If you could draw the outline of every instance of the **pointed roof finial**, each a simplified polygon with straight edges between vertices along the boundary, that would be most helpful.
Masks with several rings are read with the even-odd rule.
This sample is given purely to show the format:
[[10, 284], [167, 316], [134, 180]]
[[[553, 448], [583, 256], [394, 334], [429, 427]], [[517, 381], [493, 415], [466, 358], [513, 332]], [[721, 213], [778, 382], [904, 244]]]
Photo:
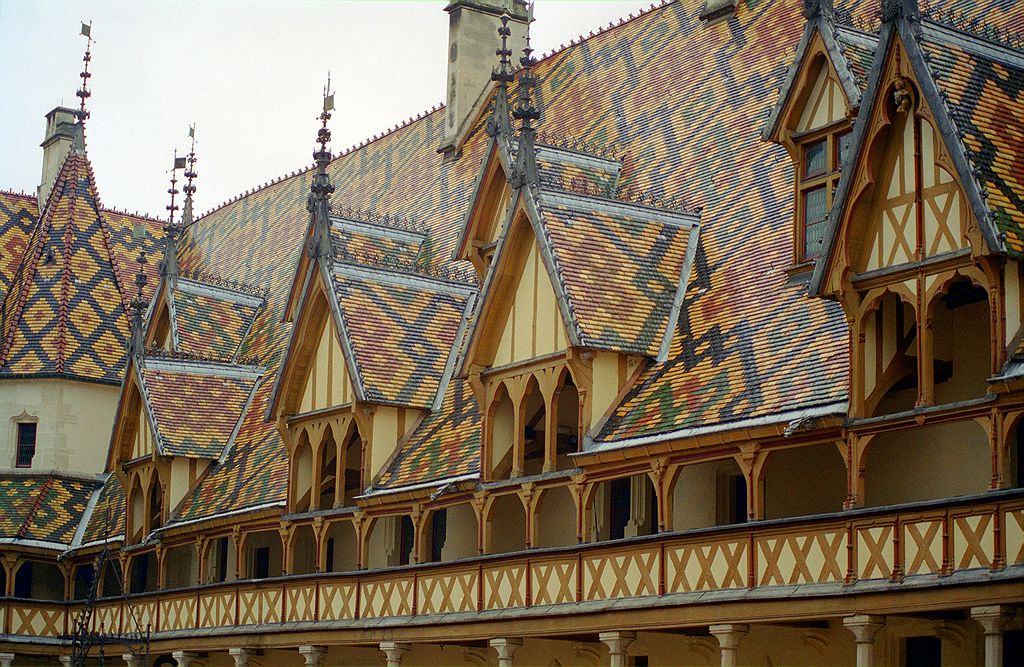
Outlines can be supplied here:
[[806, 19], [810, 21], [820, 16], [827, 19], [831, 17], [833, 12], [833, 0], [804, 0], [803, 7], [803, 14]]
[[88, 81], [92, 75], [89, 71], [89, 65], [91, 61], [91, 46], [93, 42], [91, 35], [91, 20], [89, 23], [81, 22], [80, 35], [87, 37], [87, 46], [83, 58], [83, 70], [79, 73], [82, 80], [81, 86], [76, 92], [76, 96], [80, 98], [80, 108], [74, 113], [77, 120], [73, 140], [73, 148], [84, 151], [84, 133], [85, 121], [91, 116], [87, 108], [87, 100], [91, 95], [88, 86]]
[[322, 112], [319, 117], [322, 126], [318, 131], [317, 142], [321, 146], [313, 154], [316, 166], [307, 203], [307, 209], [311, 215], [312, 231], [306, 253], [312, 258], [328, 260], [334, 258], [330, 235], [330, 207], [329, 198], [335, 189], [327, 173], [327, 168], [333, 156], [326, 146], [332, 137], [327, 125], [334, 107], [334, 96], [330, 86], [330, 72], [324, 90]]
[[[138, 268], [135, 280], [137, 291], [135, 296], [130, 302], [129, 307], [131, 311], [129, 351], [130, 355], [139, 359], [144, 355], [144, 317], [148, 304], [143, 294], [143, 290], [148, 281], [145, 271], [145, 266], [147, 262], [145, 249], [141, 249], [137, 258]], [[146, 234], [143, 229], [142, 235]]]
[[194, 182], [198, 175], [195, 169], [195, 164], [197, 161], [195, 149], [195, 124], [189, 125], [188, 135], [191, 140], [191, 146], [190, 151], [186, 158], [187, 164], [183, 175], [187, 180], [183, 190], [185, 197], [185, 201], [181, 219], [181, 230], [183, 231], [189, 227], [193, 221], [193, 197], [196, 191], [196, 187]]
[[914, 22], [920, 20], [920, 12], [917, 0], [882, 0], [881, 5], [881, 17], [883, 22], [890, 23], [902, 18]]
[[517, 152], [517, 162], [512, 179], [514, 187], [536, 183], [538, 175], [535, 159], [535, 128], [533, 123], [540, 120], [541, 115], [533, 100], [533, 93], [538, 83], [538, 77], [531, 71], [537, 60], [532, 56], [533, 50], [530, 44], [530, 25], [533, 20], [533, 2], [529, 2], [527, 6], [526, 33], [526, 42], [520, 62], [523, 67], [519, 77], [518, 103], [511, 116], [520, 121], [519, 146]]
[[497, 31], [501, 39], [501, 46], [494, 52], [499, 58], [499, 66], [492, 70], [491, 80], [498, 83], [491, 115], [487, 122], [486, 129], [489, 136], [496, 137], [501, 136], [508, 142], [511, 138], [511, 128], [507, 84], [514, 80], [510, 59], [512, 52], [508, 45], [508, 39], [512, 33], [508, 25], [510, 17], [506, 10], [500, 18], [501, 24]]
[[163, 258], [160, 265], [160, 274], [173, 285], [176, 283], [178, 273], [176, 256], [177, 252], [176, 241], [182, 230], [182, 226], [175, 222], [175, 212], [179, 208], [174, 201], [179, 191], [176, 186], [177, 182], [177, 170], [186, 168], [186, 157], [177, 157], [177, 152], [175, 148], [173, 164], [171, 171], [170, 187], [167, 191], [170, 196], [170, 203], [166, 208], [169, 212], [168, 221], [163, 229], [165, 233]]

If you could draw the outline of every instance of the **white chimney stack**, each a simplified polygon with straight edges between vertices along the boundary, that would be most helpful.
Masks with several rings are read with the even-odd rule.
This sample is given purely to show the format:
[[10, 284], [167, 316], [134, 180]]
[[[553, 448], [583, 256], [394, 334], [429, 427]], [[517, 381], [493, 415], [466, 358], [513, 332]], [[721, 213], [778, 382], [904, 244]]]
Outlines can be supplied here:
[[46, 115], [47, 123], [45, 137], [41, 146], [43, 150], [43, 158], [41, 179], [37, 191], [37, 197], [40, 213], [44, 206], [58, 174], [73, 143], [74, 137], [75, 112], [71, 109], [62, 107], [56, 107]]

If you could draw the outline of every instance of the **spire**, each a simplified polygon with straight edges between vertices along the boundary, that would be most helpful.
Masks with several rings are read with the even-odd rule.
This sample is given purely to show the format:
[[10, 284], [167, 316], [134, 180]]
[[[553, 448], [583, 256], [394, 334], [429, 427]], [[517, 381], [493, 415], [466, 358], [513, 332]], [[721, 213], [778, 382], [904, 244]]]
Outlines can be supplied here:
[[91, 46], [93, 42], [91, 35], [91, 21], [88, 25], [82, 21], [80, 35], [87, 37], [87, 46], [83, 58], [83, 69], [80, 75], [83, 84], [76, 92], [76, 96], [80, 98], [80, 108], [74, 113], [77, 120], [73, 137], [72, 150], [84, 151], [84, 136], [85, 122], [90, 115], [87, 109], [87, 100], [91, 95], [88, 86], [88, 80], [92, 76], [88, 69], [91, 61]]
[[187, 157], [187, 165], [183, 176], [188, 180], [182, 190], [185, 194], [185, 200], [181, 218], [181, 230], [183, 231], [193, 224], [193, 197], [196, 191], [196, 187], [194, 182], [198, 175], [195, 169], [195, 164], [197, 160], [195, 150], [195, 128], [194, 124], [189, 127], [189, 131], [188, 135], [191, 140], [191, 146], [190, 151]]
[[832, 17], [833, 9], [833, 0], [804, 0], [803, 14], [806, 19], [810, 21], [820, 16], [827, 19]]
[[520, 121], [516, 167], [513, 170], [512, 186], [519, 187], [529, 184], [537, 184], [538, 174], [535, 158], [535, 128], [533, 123], [539, 120], [541, 115], [533, 101], [533, 93], [538, 83], [537, 76], [531, 72], [537, 61], [532, 55], [533, 50], [530, 44], [529, 30], [533, 19], [533, 3], [529, 2], [527, 9], [526, 32], [526, 42], [520, 62], [523, 67], [519, 77], [518, 96], [518, 104], [512, 112], [513, 118]]
[[327, 173], [327, 168], [333, 156], [326, 146], [332, 137], [327, 125], [334, 107], [334, 95], [330, 89], [330, 73], [324, 91], [323, 110], [319, 117], [322, 124], [318, 132], [317, 142], [321, 145], [313, 154], [316, 168], [307, 202], [307, 209], [311, 216], [311, 233], [307, 250], [308, 257], [327, 261], [333, 259], [330, 231], [330, 196], [335, 189]]
[[[175, 213], [179, 208], [175, 202], [176, 195], [180, 193], [176, 186], [177, 182], [177, 169], [186, 169], [186, 158], [178, 156], [175, 148], [173, 164], [171, 172], [170, 187], [167, 191], [170, 196], [170, 203], [166, 208], [169, 213], [168, 221], [163, 228], [165, 234], [164, 239], [163, 258], [160, 264], [160, 275], [172, 285], [176, 284], [178, 274], [177, 259], [177, 239], [183, 230], [182, 225], [175, 221]], [[191, 186], [191, 178], [188, 187]]]
[[510, 57], [512, 52], [508, 45], [508, 39], [511, 34], [511, 30], [508, 25], [510, 17], [506, 10], [500, 18], [501, 24], [497, 31], [501, 39], [501, 46], [494, 52], [499, 58], [499, 66], [492, 70], [491, 81], [498, 83], [491, 115], [487, 122], [486, 130], [490, 137], [503, 137], [507, 143], [512, 136], [508, 98], [508, 83], [514, 80], [511, 67]]
[[144, 341], [144, 316], [148, 304], [143, 294], [143, 290], [148, 281], [144, 268], [147, 262], [145, 250], [141, 249], [137, 258], [138, 270], [135, 280], [137, 291], [129, 306], [131, 311], [129, 351], [129, 355], [138, 360], [144, 355], [145, 346]]

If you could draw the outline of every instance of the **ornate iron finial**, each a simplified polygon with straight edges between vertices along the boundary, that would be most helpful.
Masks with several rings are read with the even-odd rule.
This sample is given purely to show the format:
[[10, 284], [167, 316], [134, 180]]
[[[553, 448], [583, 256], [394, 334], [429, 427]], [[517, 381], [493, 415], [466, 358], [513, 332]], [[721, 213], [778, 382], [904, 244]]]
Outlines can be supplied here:
[[520, 121], [520, 131], [516, 165], [513, 171], [512, 183], [514, 187], [537, 183], [538, 175], [535, 158], [535, 128], [533, 123], [540, 120], [541, 115], [533, 100], [533, 93], [538, 84], [538, 80], [531, 70], [536, 63], [530, 43], [530, 25], [533, 20], [533, 2], [527, 4], [526, 33], [526, 42], [520, 62], [523, 67], [519, 77], [518, 103], [511, 116]]
[[76, 94], [80, 99], [80, 108], [75, 114], [79, 124], [83, 125], [90, 115], [87, 109], [86, 101], [92, 95], [88, 88], [88, 79], [92, 76], [89, 70], [89, 65], [91, 61], [91, 45], [93, 41], [91, 37], [91, 21], [87, 24], [82, 22], [80, 35], [87, 37], [87, 47], [83, 57], [83, 71], [79, 74], [82, 80], [82, 84]]
[[803, 7], [803, 15], [808, 20], [812, 20], [819, 16], [826, 18], [831, 18], [833, 11], [833, 4], [832, 0], [804, 0]]
[[510, 58], [513, 52], [508, 47], [508, 39], [511, 34], [511, 30], [508, 25], [510, 17], [507, 11], [501, 15], [501, 24], [497, 32], [501, 39], [501, 46], [494, 52], [499, 58], [499, 66], [492, 70], [491, 80], [498, 83], [491, 115], [487, 122], [486, 129], [489, 136], [496, 137], [502, 137], [508, 142], [511, 138], [511, 129], [507, 85], [514, 80]]
[[182, 232], [190, 226], [193, 221], [193, 197], [196, 191], [196, 187], [194, 182], [198, 175], [195, 169], [195, 164], [197, 161], [195, 149], [195, 124], [189, 126], [188, 136], [191, 140], [191, 147], [186, 159], [187, 164], [183, 175], [187, 180], [183, 190], [185, 197], [185, 201], [181, 219], [181, 226]]
[[920, 12], [917, 0], [882, 0], [881, 5], [881, 17], [883, 22], [889, 23], [901, 18], [914, 22], [920, 21]]
[[312, 179], [311, 190], [307, 200], [307, 209], [311, 216], [312, 229], [306, 253], [312, 258], [317, 258], [327, 261], [333, 256], [330, 234], [330, 196], [335, 189], [327, 173], [327, 168], [333, 156], [326, 146], [332, 137], [327, 125], [334, 107], [334, 96], [330, 87], [330, 73], [328, 73], [327, 84], [324, 89], [323, 110], [319, 117], [322, 127], [318, 130], [317, 141], [320, 146], [313, 154], [316, 166], [316, 171]]
[[183, 229], [182, 225], [175, 222], [175, 212], [179, 208], [175, 202], [176, 195], [180, 193], [176, 186], [177, 182], [177, 170], [186, 168], [186, 158], [178, 156], [175, 148], [173, 164], [171, 171], [170, 187], [167, 191], [170, 196], [170, 203], [166, 208], [169, 212], [168, 222], [164, 225], [164, 243], [163, 258], [160, 265], [160, 275], [173, 284], [176, 284], [178, 271], [176, 258], [177, 252], [176, 241]]
[[141, 249], [137, 258], [138, 270], [135, 280], [137, 292], [129, 305], [131, 310], [130, 355], [140, 357], [145, 353], [144, 339], [144, 315], [148, 304], [144, 296], [143, 291], [148, 281], [145, 271], [145, 266], [147, 262], [145, 249]]

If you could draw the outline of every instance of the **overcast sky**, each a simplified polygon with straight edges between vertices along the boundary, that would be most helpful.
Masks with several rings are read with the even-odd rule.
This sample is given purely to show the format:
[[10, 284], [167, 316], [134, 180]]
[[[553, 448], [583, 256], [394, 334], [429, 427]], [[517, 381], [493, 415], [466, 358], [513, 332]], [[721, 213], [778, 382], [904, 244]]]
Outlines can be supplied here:
[[[321, 92], [328, 69], [337, 90], [332, 147], [335, 153], [444, 101], [448, 18], [444, 1], [394, 2], [221, 0], [204, 2], [0, 0], [0, 189], [34, 192], [40, 178], [44, 115], [58, 105], [75, 106], [85, 38], [79, 36], [80, 20], [92, 21], [93, 53], [87, 144], [104, 205], [165, 216], [167, 173], [174, 149], [188, 150], [187, 125], [196, 123], [198, 165], [197, 211], [205, 211], [249, 188], [310, 163]], [[533, 34], [535, 46], [541, 53], [650, 4], [639, 1], [538, 0]]]

